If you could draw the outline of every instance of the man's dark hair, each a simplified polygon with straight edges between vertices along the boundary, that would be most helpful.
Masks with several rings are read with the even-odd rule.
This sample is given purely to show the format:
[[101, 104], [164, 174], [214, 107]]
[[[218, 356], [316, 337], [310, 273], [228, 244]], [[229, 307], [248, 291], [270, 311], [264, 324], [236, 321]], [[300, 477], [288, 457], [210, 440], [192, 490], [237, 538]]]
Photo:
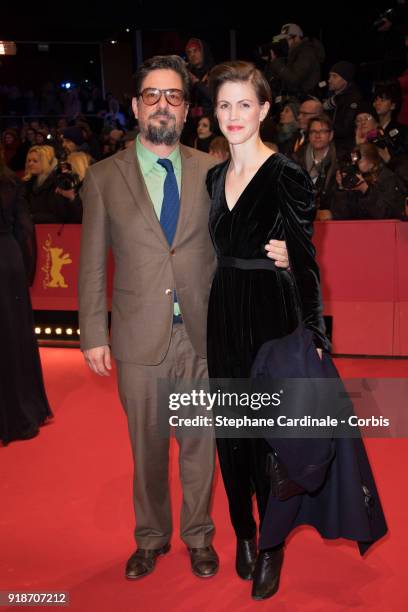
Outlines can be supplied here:
[[190, 95], [190, 79], [184, 62], [178, 55], [159, 55], [148, 59], [140, 66], [134, 76], [134, 94], [136, 97], [140, 95], [142, 89], [143, 81], [149, 73], [155, 70], [172, 70], [181, 76], [184, 97], [185, 101], [189, 103]]
[[377, 82], [374, 84], [373, 101], [377, 98], [382, 98], [390, 100], [391, 102], [395, 104], [396, 108], [393, 112], [393, 114], [397, 114], [401, 106], [402, 100], [402, 94], [400, 85], [397, 80], [391, 80], [387, 81]]
[[321, 114], [311, 118], [308, 123], [308, 132], [310, 129], [312, 124], [318, 122], [326, 126], [326, 128], [333, 132], [333, 122], [331, 118], [327, 115], [325, 114]]

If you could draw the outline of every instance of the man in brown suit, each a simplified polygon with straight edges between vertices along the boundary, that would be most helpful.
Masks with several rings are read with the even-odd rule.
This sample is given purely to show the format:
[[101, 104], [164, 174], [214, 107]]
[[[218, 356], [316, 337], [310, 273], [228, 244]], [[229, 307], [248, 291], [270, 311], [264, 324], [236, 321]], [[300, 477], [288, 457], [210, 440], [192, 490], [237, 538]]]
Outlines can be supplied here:
[[[153, 571], [157, 557], [168, 552], [172, 529], [168, 479], [169, 440], [159, 436], [157, 429], [157, 379], [198, 379], [206, 377], [206, 325], [208, 297], [215, 266], [215, 258], [208, 231], [209, 199], [205, 184], [207, 172], [215, 162], [210, 156], [178, 144], [188, 110], [189, 82], [184, 63], [176, 56], [156, 56], [141, 66], [136, 76], [136, 96], [133, 100], [133, 109], [139, 123], [140, 132], [135, 148], [131, 147], [91, 167], [88, 172], [82, 192], [84, 211], [79, 285], [81, 348], [91, 369], [101, 375], [108, 375], [111, 367], [107, 318], [106, 287], [106, 260], [108, 249], [112, 249], [115, 262], [115, 271], [112, 302], [112, 352], [117, 364], [119, 392], [127, 417], [135, 465], [134, 494], [137, 551], [129, 558], [126, 568], [127, 579], [138, 579]], [[181, 536], [189, 551], [193, 572], [200, 577], [213, 576], [218, 568], [218, 557], [211, 544], [214, 528], [209, 512], [214, 463], [214, 440], [208, 437], [182, 437], [178, 439], [183, 499], [181, 518]], [[179, 197], [175, 235], [170, 238], [164, 219], [164, 211], [169, 201], [169, 180]], [[279, 258], [282, 248], [278, 246], [273, 254]]]

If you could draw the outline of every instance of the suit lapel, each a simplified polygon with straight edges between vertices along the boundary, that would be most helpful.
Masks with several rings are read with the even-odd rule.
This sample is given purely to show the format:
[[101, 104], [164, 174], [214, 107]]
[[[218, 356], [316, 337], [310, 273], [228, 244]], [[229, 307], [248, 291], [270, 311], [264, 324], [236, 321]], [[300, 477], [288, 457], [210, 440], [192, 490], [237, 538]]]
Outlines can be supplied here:
[[180, 145], [181, 158], [182, 164], [181, 197], [180, 200], [180, 212], [174, 241], [174, 245], [181, 241], [180, 240], [185, 227], [186, 227], [194, 205], [196, 201], [196, 193], [198, 185], [198, 161], [190, 152], [187, 147]]
[[168, 247], [167, 241], [155, 212], [153, 204], [151, 200], [144, 180], [140, 168], [135, 152], [134, 147], [130, 147], [115, 157], [115, 161], [137, 205], [154, 232], [163, 244]]

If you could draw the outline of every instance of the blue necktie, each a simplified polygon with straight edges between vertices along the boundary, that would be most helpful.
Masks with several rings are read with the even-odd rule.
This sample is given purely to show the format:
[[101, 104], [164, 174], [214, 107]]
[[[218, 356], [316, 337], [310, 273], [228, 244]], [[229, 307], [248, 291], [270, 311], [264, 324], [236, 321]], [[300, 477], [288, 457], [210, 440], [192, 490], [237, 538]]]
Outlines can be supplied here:
[[166, 169], [167, 174], [164, 183], [163, 202], [160, 217], [160, 223], [170, 247], [172, 244], [176, 230], [180, 206], [180, 200], [177, 182], [172, 163], [169, 159], [158, 159], [157, 163]]
[[[172, 244], [175, 236], [180, 206], [180, 200], [177, 182], [172, 162], [166, 158], [164, 159], [158, 159], [158, 164], [165, 168], [167, 174], [164, 182], [163, 199], [162, 207], [160, 217], [160, 223], [170, 247]], [[181, 323], [181, 316], [173, 314], [173, 323]], [[174, 303], [178, 302], [176, 292], [174, 289], [173, 295]]]

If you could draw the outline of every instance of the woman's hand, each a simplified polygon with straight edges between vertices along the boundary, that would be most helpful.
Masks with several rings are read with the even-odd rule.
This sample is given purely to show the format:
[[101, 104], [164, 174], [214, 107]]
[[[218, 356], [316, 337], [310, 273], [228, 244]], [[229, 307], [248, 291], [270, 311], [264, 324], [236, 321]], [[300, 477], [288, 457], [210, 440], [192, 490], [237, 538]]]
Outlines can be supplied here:
[[356, 176], [359, 180], [359, 183], [351, 190], [355, 191], [357, 190], [364, 194], [368, 189], [369, 187], [367, 183], [364, 179], [362, 175], [357, 174]]
[[75, 191], [74, 189], [64, 190], [58, 187], [57, 187], [55, 191], [55, 193], [63, 196], [63, 197], [72, 201], [75, 199], [76, 195]]

